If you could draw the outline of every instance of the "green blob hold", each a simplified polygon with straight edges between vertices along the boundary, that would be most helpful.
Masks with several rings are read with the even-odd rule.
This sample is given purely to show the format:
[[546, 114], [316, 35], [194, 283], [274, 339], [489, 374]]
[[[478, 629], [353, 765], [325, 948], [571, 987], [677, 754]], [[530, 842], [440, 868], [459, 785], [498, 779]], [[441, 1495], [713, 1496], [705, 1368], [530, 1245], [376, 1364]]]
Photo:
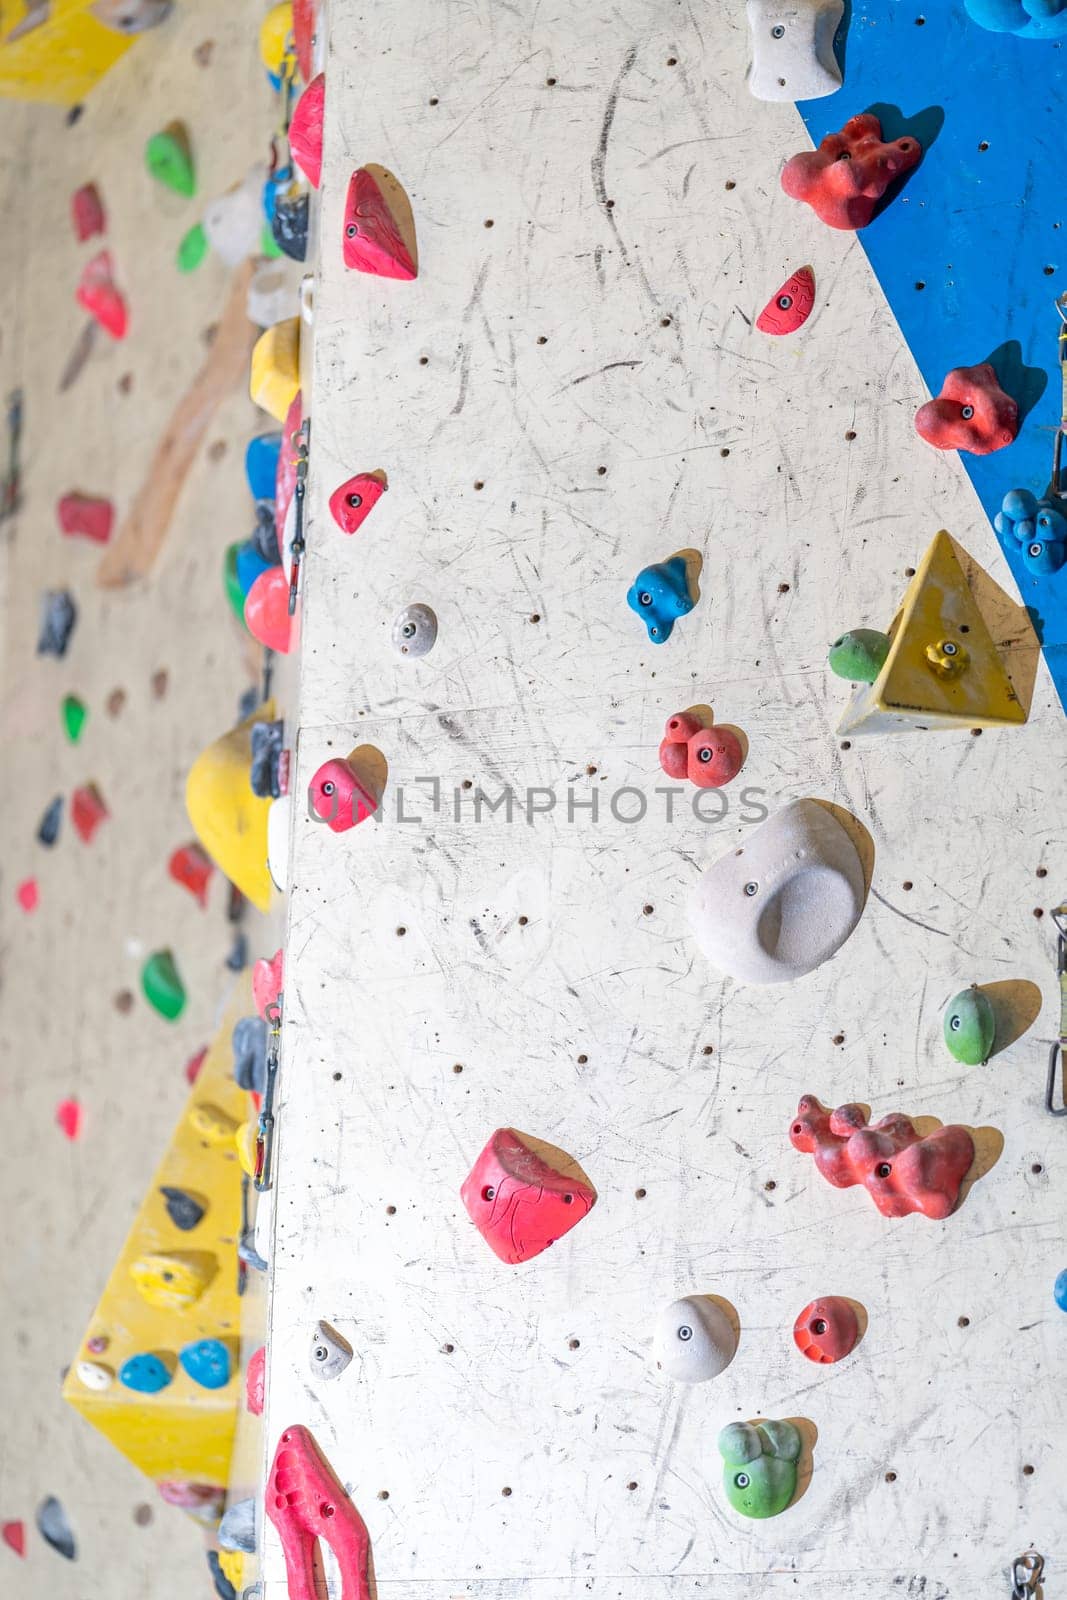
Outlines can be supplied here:
[[269, 223], [265, 223], [261, 236], [260, 245], [260, 253], [266, 258], [277, 258], [281, 256], [282, 252], [275, 239]]
[[72, 744], [78, 744], [88, 717], [87, 707], [76, 696], [67, 695], [62, 702], [62, 720], [67, 737]]
[[180, 123], [173, 123], [149, 138], [145, 147], [145, 159], [147, 170], [153, 178], [184, 197], [192, 197], [196, 189], [195, 171], [186, 131]]
[[982, 1064], [989, 1059], [995, 1040], [996, 1022], [994, 1009], [987, 995], [977, 986], [972, 986], [953, 997], [946, 1009], [943, 1027], [944, 1040], [949, 1053], [959, 1062], [970, 1065]]
[[726, 1426], [719, 1434], [718, 1447], [724, 1462], [724, 1489], [733, 1509], [750, 1518], [763, 1519], [778, 1515], [788, 1507], [795, 1495], [797, 1484], [797, 1465], [801, 1451], [801, 1435], [791, 1422], [769, 1420], [756, 1424], [736, 1422]]
[[866, 629], [854, 629], [840, 636], [829, 649], [828, 664], [835, 675], [853, 683], [873, 683], [878, 676], [889, 652], [890, 644], [888, 636], [876, 630]]
[[150, 1004], [165, 1018], [174, 1021], [181, 1015], [186, 1003], [186, 993], [177, 970], [172, 953], [168, 950], [153, 952], [142, 969], [141, 979], [143, 991]]
[[225, 592], [232, 609], [242, 626], [246, 626], [244, 616], [245, 597], [237, 576], [236, 561], [239, 544], [235, 542], [226, 548], [224, 559], [223, 573]]
[[179, 271], [186, 274], [193, 272], [201, 265], [209, 250], [209, 242], [203, 226], [198, 223], [185, 234], [180, 242], [176, 258]]

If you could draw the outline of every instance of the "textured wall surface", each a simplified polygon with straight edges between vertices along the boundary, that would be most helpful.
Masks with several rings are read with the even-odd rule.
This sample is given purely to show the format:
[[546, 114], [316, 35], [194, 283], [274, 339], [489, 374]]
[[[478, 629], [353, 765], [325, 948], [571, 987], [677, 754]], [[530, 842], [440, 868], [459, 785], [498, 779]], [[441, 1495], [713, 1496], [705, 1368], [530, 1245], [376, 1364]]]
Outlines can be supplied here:
[[[825, 670], [826, 644], [848, 625], [887, 626], [919, 556], [942, 525], [1011, 589], [996, 539], [962, 467], [917, 440], [911, 418], [928, 394], [857, 240], [830, 232], [778, 190], [780, 162], [807, 141], [795, 108], [757, 104], [744, 89], [748, 36], [741, 11], [646, 0], [567, 6], [333, 1], [331, 23], [296, 793], [326, 757], [370, 742], [389, 762], [383, 820], [338, 837], [298, 813], [294, 835], [266, 1447], [293, 1421], [311, 1426], [369, 1524], [382, 1597], [672, 1600], [688, 1593], [970, 1597], [1001, 1592], [1008, 1562], [1031, 1541], [1049, 1553], [1060, 1536], [1065, 1405], [1050, 1376], [1065, 1332], [1050, 1289], [1062, 1262], [1063, 1128], [1042, 1111], [1045, 1054], [1054, 1029], [1051, 908], [1061, 896], [1063, 717], [1043, 664], [1026, 729], [839, 742], [832, 732], [849, 691]], [[689, 935], [684, 900], [699, 871], [752, 828], [744, 787], [769, 807], [810, 794], [853, 810], [875, 841], [873, 888], [860, 928], [833, 963], [785, 990], [744, 989], [708, 968]], [[881, 1218], [863, 1195], [829, 1189], [787, 1139], [803, 1091], [998, 1130], [1003, 1153], [946, 1224]], [[488, 1133], [506, 1123], [565, 1147], [598, 1188], [599, 1204], [572, 1234], [525, 1268], [503, 1267], [466, 1220], [457, 1190]], [[780, 1519], [746, 1524], [726, 1506], [714, 1438], [725, 1422], [762, 1415], [807, 1418], [819, 1432], [810, 1487]], [[751, 753], [720, 820], [699, 821], [683, 796], [669, 822], [655, 750], [667, 715], [702, 700], [749, 735]], [[351, 169], [371, 160], [392, 169], [411, 194], [421, 275], [405, 285], [343, 271], [340, 215]], [[738, 1357], [719, 1380], [684, 1393], [649, 1363], [654, 1314], [675, 1295], [703, 1290], [731, 1300], [742, 1325]], [[957, 1067], [940, 1042], [943, 1003], [971, 980], [1041, 985], [1047, 1004], [1029, 1033], [982, 1068]], [[662, 649], [650, 646], [624, 595], [638, 569], [689, 546], [702, 554], [701, 601]], [[793, 1317], [819, 1292], [862, 1301], [870, 1330], [838, 1369], [813, 1368], [792, 1347]], [[817, 309], [801, 335], [777, 343], [753, 331], [754, 316], [793, 269], [810, 260], [818, 277]], [[325, 502], [350, 473], [381, 467], [391, 488], [354, 539], [340, 537]], [[307, 1371], [310, 1331], [322, 1316], [351, 1340], [357, 1358], [337, 1383], [319, 1388]], [[392, 618], [416, 599], [438, 611], [438, 647], [419, 663], [392, 653]], [[473, 818], [473, 796], [510, 787], [518, 810]], [[285, 1594], [280, 1548], [267, 1532], [267, 1600]], [[555, 808], [525, 820], [529, 787], [553, 792]]]

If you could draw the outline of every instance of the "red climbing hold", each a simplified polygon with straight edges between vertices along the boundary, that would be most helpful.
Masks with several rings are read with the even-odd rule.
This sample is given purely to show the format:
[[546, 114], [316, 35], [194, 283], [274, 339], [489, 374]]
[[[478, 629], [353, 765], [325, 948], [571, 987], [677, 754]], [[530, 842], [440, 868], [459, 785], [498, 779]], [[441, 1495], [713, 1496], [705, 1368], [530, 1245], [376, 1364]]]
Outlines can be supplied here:
[[537, 1256], [569, 1231], [588, 1214], [597, 1199], [595, 1191], [585, 1178], [550, 1165], [534, 1147], [535, 1142], [511, 1127], [494, 1131], [460, 1189], [461, 1197], [472, 1221], [496, 1255], [508, 1264], [519, 1264]]
[[303, 423], [302, 392], [298, 390], [291, 403], [284, 422], [275, 478], [275, 527], [279, 553], [284, 561], [285, 557], [284, 537], [286, 520], [295, 490], [299, 455], [299, 447], [293, 437], [299, 433]]
[[943, 1126], [922, 1138], [908, 1117], [892, 1113], [869, 1127], [862, 1107], [851, 1103], [830, 1111], [811, 1095], [802, 1097], [789, 1136], [795, 1149], [813, 1154], [817, 1170], [832, 1185], [843, 1188], [862, 1183], [883, 1216], [900, 1217], [916, 1212], [940, 1221], [950, 1215], [958, 1202], [960, 1187], [976, 1153], [970, 1131], [960, 1126]]
[[796, 1346], [810, 1361], [821, 1364], [832, 1364], [848, 1355], [854, 1347], [859, 1337], [859, 1325], [856, 1313], [851, 1303], [842, 1297], [828, 1296], [813, 1301], [799, 1314], [794, 1325], [793, 1335]]
[[98, 253], [85, 266], [76, 293], [76, 301], [116, 340], [124, 339], [128, 326], [128, 314], [126, 304], [114, 281], [110, 252], [105, 250]]
[[343, 255], [347, 267], [369, 274], [393, 279], [410, 280], [416, 277], [417, 269], [376, 179], [362, 167], [352, 174], [347, 195], [344, 216]]
[[315, 1576], [316, 1543], [321, 1539], [333, 1553], [342, 1578], [342, 1600], [372, 1600], [370, 1568], [371, 1544], [365, 1523], [306, 1427], [294, 1424], [282, 1432], [266, 1486], [265, 1508], [277, 1531], [284, 1552], [289, 1600], [317, 1600], [319, 1590]]
[[80, 536], [101, 544], [107, 543], [111, 534], [114, 518], [114, 507], [108, 499], [72, 493], [62, 497], [57, 504], [57, 517], [62, 532], [68, 536]]
[[329, 505], [332, 516], [343, 533], [350, 536], [361, 526], [387, 488], [387, 484], [376, 474], [363, 473], [352, 477], [336, 489], [330, 497]]
[[106, 805], [95, 785], [89, 784], [76, 789], [71, 796], [70, 809], [71, 822], [81, 840], [85, 843], [90, 843], [99, 826], [109, 815]]
[[316, 190], [320, 183], [323, 146], [323, 134], [325, 79], [322, 73], [310, 82], [297, 103], [292, 115], [288, 134], [291, 157]]
[[251, 1414], [258, 1416], [262, 1414], [265, 1402], [265, 1347], [260, 1347], [252, 1355], [249, 1360], [246, 1373], [246, 1407]]
[[88, 182], [73, 192], [71, 199], [71, 207], [73, 227], [77, 239], [82, 242], [105, 231], [105, 215], [101, 199], [95, 185]]
[[704, 727], [698, 718], [690, 713], [679, 713], [669, 719], [659, 749], [660, 764], [666, 774], [675, 779], [687, 778], [699, 788], [722, 787], [736, 776], [743, 764], [743, 751], [738, 737], [727, 727]]
[[815, 280], [812, 268], [806, 265], [794, 273], [768, 302], [756, 320], [757, 329], [770, 335], [783, 336], [796, 331], [806, 322], [814, 306]]
[[269, 1020], [268, 1012], [276, 1006], [283, 987], [284, 979], [284, 951], [280, 948], [271, 959], [261, 958], [254, 964], [252, 976], [253, 1000], [260, 1017]]
[[348, 831], [374, 814], [378, 808], [378, 798], [363, 781], [350, 761], [344, 758], [333, 758], [318, 768], [311, 780], [308, 790], [308, 801], [311, 811], [336, 833]]
[[26, 1544], [25, 1525], [21, 1520], [4, 1521], [0, 1526], [0, 1540], [20, 1557], [24, 1557]]
[[31, 878], [19, 883], [16, 892], [16, 898], [18, 903], [25, 912], [30, 913], [36, 910], [39, 903], [39, 887], [36, 879]]
[[914, 167], [922, 157], [922, 146], [911, 136], [884, 143], [879, 118], [870, 112], [851, 117], [840, 132], [828, 134], [815, 151], [803, 151], [788, 160], [781, 174], [781, 186], [788, 196], [807, 202], [823, 222], [836, 229], [855, 230], [868, 225], [890, 184]]
[[244, 618], [250, 632], [264, 646], [281, 654], [287, 654], [291, 648], [292, 636], [292, 620], [288, 611], [289, 583], [281, 566], [274, 566], [261, 573], [253, 582], [245, 599]]
[[293, 0], [292, 11], [294, 46], [301, 75], [306, 83], [310, 81], [313, 70], [313, 49], [318, 18], [318, 0]]
[[83, 1112], [79, 1102], [72, 1098], [61, 1101], [56, 1109], [55, 1116], [56, 1122], [68, 1140], [75, 1141], [79, 1138], [82, 1128], [83, 1120]]
[[208, 885], [215, 869], [214, 864], [200, 845], [194, 842], [175, 849], [168, 862], [168, 873], [173, 880], [194, 895], [201, 907], [206, 907], [208, 896]]
[[664, 737], [659, 748], [659, 756], [661, 767], [667, 776], [677, 779], [684, 779], [687, 775], [687, 747], [689, 739], [702, 731], [702, 724], [698, 718], [688, 713], [678, 713], [667, 720]]
[[184, 1071], [187, 1082], [191, 1085], [195, 1083], [202, 1068], [207, 1055], [206, 1045], [187, 1061]]
[[947, 374], [939, 395], [919, 408], [915, 417], [915, 429], [926, 442], [941, 450], [960, 450], [979, 455], [992, 453], [1012, 443], [1018, 434], [1019, 416], [1017, 403], [1000, 387], [994, 367], [988, 362], [974, 366], [954, 369]]

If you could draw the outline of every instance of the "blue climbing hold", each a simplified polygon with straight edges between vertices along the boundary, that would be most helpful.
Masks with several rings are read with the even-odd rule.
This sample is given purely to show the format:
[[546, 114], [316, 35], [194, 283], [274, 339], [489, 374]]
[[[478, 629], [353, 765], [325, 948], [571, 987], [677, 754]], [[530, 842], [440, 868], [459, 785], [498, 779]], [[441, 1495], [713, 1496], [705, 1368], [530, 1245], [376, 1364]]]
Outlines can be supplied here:
[[281, 432], [272, 432], [251, 438], [246, 450], [245, 469], [249, 490], [254, 500], [274, 500], [277, 466], [282, 440]]
[[128, 1359], [119, 1370], [119, 1380], [125, 1387], [139, 1393], [150, 1394], [158, 1393], [171, 1384], [171, 1374], [166, 1365], [158, 1356], [150, 1353], [140, 1353]]
[[246, 596], [256, 578], [270, 569], [271, 564], [265, 561], [250, 539], [237, 546], [235, 558], [235, 571], [238, 584]]
[[965, 0], [965, 8], [972, 20], [990, 31], [1009, 33], [1025, 39], [1043, 40], [1060, 38], [1067, 35], [1067, 0]]
[[1053, 1293], [1056, 1303], [1061, 1310], [1067, 1312], [1067, 1268], [1059, 1273], [1055, 1281]]
[[1009, 491], [1004, 497], [1001, 509], [993, 519], [996, 531], [1008, 549], [1019, 554], [1026, 567], [1037, 576], [1057, 573], [1067, 560], [1067, 519], [1059, 505], [1049, 498], [1038, 499], [1024, 487]]
[[228, 1349], [221, 1341], [214, 1339], [203, 1339], [187, 1345], [179, 1353], [180, 1364], [189, 1377], [200, 1386], [210, 1390], [222, 1389], [230, 1381], [232, 1365]]
[[62, 796], [57, 796], [52, 800], [44, 813], [38, 826], [37, 837], [40, 843], [46, 847], [50, 848], [55, 845], [59, 835], [62, 818], [64, 801]]
[[627, 602], [645, 623], [650, 641], [657, 644], [663, 643], [670, 637], [675, 621], [692, 611], [694, 603], [689, 590], [686, 561], [682, 556], [674, 555], [666, 561], [642, 569], [628, 591]]

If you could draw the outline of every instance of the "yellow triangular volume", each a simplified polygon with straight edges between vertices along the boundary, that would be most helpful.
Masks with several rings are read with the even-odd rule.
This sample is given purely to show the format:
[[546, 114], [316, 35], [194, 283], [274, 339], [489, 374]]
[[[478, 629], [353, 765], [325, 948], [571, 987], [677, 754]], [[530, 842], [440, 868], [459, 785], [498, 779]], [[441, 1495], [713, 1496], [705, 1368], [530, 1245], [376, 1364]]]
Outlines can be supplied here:
[[186, 809], [199, 842], [231, 882], [262, 912], [270, 908], [272, 884], [267, 863], [267, 822], [271, 801], [254, 795], [250, 783], [252, 725], [257, 721], [273, 721], [273, 701], [266, 701], [245, 721], [203, 750], [188, 774], [186, 789]]
[[871, 685], [858, 685], [838, 728], [841, 734], [1024, 724], [1028, 717], [976, 601], [953, 540], [943, 529], [935, 536], [907, 590], [898, 613], [889, 630], [890, 649], [879, 676]]

